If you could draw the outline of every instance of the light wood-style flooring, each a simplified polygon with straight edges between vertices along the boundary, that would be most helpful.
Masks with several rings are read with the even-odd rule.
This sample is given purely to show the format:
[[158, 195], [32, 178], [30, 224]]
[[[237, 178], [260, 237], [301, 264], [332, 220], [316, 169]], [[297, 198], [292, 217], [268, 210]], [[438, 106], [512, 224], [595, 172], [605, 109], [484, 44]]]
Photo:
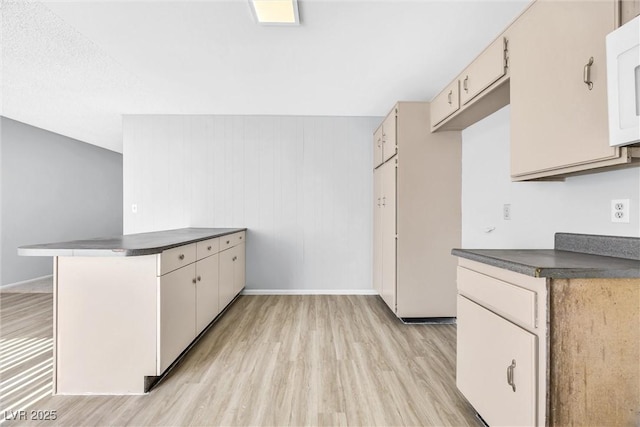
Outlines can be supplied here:
[[[480, 425], [473, 410], [455, 388], [455, 325], [404, 325], [388, 310], [380, 298], [373, 296], [241, 296], [164, 381], [147, 396], [49, 396], [38, 401], [31, 409], [57, 411], [57, 420], [42, 422], [46, 425], [127, 425], [144, 426], [148, 425], [311, 426], [319, 425], [338, 426], [445, 426]], [[28, 311], [43, 311], [35, 319], [28, 315], [20, 321], [21, 311], [4, 308], [12, 303], [3, 296], [2, 335], [4, 340], [4, 322], [14, 325], [12, 337], [22, 329], [47, 330], [51, 338], [51, 296], [47, 307], [35, 306]], [[6, 425], [19, 425], [17, 421], [7, 421]]]

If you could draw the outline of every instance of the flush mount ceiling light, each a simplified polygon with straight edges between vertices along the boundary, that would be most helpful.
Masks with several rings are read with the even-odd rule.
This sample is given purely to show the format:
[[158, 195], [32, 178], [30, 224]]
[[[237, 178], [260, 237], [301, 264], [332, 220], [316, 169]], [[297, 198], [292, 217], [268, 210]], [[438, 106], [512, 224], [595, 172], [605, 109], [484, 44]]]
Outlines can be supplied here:
[[249, 0], [256, 19], [260, 24], [273, 25], [299, 25], [299, 17], [297, 0]]

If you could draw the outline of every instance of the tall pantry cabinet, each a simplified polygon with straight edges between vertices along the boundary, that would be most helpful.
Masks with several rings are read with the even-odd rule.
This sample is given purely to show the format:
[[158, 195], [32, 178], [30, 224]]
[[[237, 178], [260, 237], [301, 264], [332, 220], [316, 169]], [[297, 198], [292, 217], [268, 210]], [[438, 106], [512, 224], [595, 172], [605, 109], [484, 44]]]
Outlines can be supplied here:
[[394, 313], [402, 319], [456, 317], [456, 260], [450, 253], [452, 248], [460, 246], [461, 232], [461, 136], [459, 131], [430, 133], [430, 105], [425, 102], [398, 102], [374, 134], [374, 267], [373, 278], [374, 288]]

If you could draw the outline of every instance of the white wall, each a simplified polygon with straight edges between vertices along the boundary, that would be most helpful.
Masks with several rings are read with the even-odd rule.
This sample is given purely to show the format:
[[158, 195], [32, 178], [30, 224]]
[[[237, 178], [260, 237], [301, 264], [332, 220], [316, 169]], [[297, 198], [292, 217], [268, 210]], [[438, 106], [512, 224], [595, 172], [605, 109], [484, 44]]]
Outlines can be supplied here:
[[[509, 148], [510, 136], [509, 105], [463, 131], [462, 228], [462, 240], [464, 248], [552, 248], [554, 232], [568, 232], [640, 237], [640, 167], [591, 174], [567, 178], [564, 182], [510, 182], [510, 155]], [[617, 198], [631, 199], [631, 220], [629, 224], [611, 223], [610, 218], [610, 201]], [[502, 208], [505, 203], [510, 203], [512, 219], [508, 221], [502, 219]], [[486, 227], [496, 227], [492, 233], [485, 232]]]
[[[192, 226], [215, 227], [247, 227], [247, 288], [257, 290], [365, 292], [372, 288], [372, 133], [382, 118], [265, 116], [134, 116], [124, 116], [124, 234]], [[131, 207], [135, 202], [139, 211], [133, 215]]]

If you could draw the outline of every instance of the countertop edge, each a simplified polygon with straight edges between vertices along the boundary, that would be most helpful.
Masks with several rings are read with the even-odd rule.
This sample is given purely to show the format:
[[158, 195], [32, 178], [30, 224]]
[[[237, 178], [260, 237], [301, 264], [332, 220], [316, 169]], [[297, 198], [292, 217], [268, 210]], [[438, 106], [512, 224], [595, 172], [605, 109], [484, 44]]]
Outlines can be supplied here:
[[[213, 233], [208, 235], [159, 246], [139, 249], [96, 249], [84, 248], [80, 249], [62, 248], [59, 249], [43, 247], [38, 249], [37, 245], [27, 245], [17, 248], [17, 252], [19, 256], [53, 256], [100, 257], [123, 257], [153, 255], [159, 254], [166, 250], [181, 246], [187, 245], [240, 232], [247, 231], [247, 228], [233, 228], [223, 232]], [[142, 233], [146, 235], [151, 233]], [[162, 230], [157, 233], [162, 233]]]

